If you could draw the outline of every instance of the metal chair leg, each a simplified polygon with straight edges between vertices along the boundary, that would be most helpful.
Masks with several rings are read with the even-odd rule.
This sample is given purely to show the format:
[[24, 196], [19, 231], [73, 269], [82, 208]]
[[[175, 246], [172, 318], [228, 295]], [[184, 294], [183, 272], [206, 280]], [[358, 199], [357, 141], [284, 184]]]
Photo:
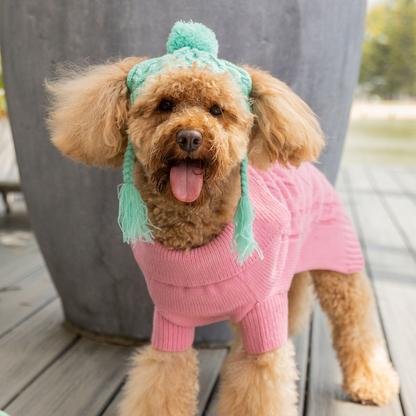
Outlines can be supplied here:
[[11, 213], [11, 209], [9, 204], [7, 200], [7, 191], [3, 190], [2, 193], [3, 198], [6, 208], [6, 213], [9, 214]]

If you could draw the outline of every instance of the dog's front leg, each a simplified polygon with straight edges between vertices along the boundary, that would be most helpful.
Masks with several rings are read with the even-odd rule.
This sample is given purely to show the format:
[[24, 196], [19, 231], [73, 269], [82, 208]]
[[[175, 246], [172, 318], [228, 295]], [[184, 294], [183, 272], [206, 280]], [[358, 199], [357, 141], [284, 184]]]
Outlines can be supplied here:
[[343, 374], [343, 386], [345, 391], [351, 395], [353, 399], [363, 402], [370, 402], [380, 405], [388, 404], [398, 393], [399, 389], [398, 376], [388, 358], [381, 340], [377, 335], [376, 327], [374, 319], [375, 310], [373, 293], [367, 277], [361, 273], [344, 274], [332, 271], [316, 270], [311, 272], [321, 306], [328, 316], [332, 329], [333, 346], [336, 351]]
[[278, 349], [262, 354], [249, 354], [244, 350], [240, 333], [237, 326], [233, 347], [224, 364], [221, 374], [221, 385], [219, 395], [218, 416], [263, 416], [267, 415], [280, 416], [297, 416], [298, 412], [297, 407], [298, 394], [297, 393], [296, 382], [298, 375], [294, 358], [295, 352], [293, 343], [290, 339]]
[[133, 358], [133, 366], [130, 372], [125, 388], [124, 397], [120, 407], [119, 416], [193, 416], [197, 411], [198, 377], [198, 370], [197, 351], [192, 348], [181, 352], [165, 352], [154, 349], [151, 345], [139, 350]]

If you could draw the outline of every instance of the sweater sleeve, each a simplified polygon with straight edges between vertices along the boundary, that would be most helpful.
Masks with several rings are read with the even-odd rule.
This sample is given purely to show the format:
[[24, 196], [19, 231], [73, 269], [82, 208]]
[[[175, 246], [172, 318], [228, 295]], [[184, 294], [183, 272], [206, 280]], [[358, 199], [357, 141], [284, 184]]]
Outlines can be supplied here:
[[242, 337], [245, 350], [250, 354], [259, 354], [271, 351], [281, 346], [287, 341], [288, 335], [288, 296], [287, 292], [281, 292], [263, 301], [256, 304], [245, 316], [241, 321], [241, 325]]
[[154, 313], [153, 322], [152, 345], [154, 348], [162, 351], [176, 352], [183, 351], [191, 347], [194, 339], [195, 329], [194, 327], [185, 327], [176, 325], [169, 321], [158, 312], [157, 308], [155, 308]]

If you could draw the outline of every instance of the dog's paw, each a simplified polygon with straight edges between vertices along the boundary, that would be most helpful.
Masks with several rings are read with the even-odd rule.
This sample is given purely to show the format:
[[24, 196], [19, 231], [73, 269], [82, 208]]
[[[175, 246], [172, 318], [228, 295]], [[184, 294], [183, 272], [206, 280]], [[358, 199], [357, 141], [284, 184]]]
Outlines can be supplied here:
[[353, 373], [346, 377], [344, 384], [344, 390], [351, 396], [353, 400], [366, 404], [385, 405], [391, 402], [393, 398], [397, 396], [399, 392], [399, 378], [397, 373], [390, 362], [387, 358], [384, 353], [378, 352], [377, 354], [373, 354], [371, 358], [367, 360], [363, 360]]

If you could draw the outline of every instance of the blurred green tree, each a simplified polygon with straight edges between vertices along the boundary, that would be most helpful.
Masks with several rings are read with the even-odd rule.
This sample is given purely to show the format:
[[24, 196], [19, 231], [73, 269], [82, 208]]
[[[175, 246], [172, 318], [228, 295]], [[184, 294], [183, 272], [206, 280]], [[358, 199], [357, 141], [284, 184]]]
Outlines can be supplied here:
[[389, 2], [373, 7], [368, 14], [367, 18], [360, 77], [359, 81], [363, 88], [371, 94], [376, 94], [384, 98], [389, 98], [400, 96], [416, 96], [416, 0], [390, 0]]
[[0, 118], [6, 115], [7, 115], [7, 107], [3, 82], [2, 68], [1, 61], [1, 50], [0, 53]]

